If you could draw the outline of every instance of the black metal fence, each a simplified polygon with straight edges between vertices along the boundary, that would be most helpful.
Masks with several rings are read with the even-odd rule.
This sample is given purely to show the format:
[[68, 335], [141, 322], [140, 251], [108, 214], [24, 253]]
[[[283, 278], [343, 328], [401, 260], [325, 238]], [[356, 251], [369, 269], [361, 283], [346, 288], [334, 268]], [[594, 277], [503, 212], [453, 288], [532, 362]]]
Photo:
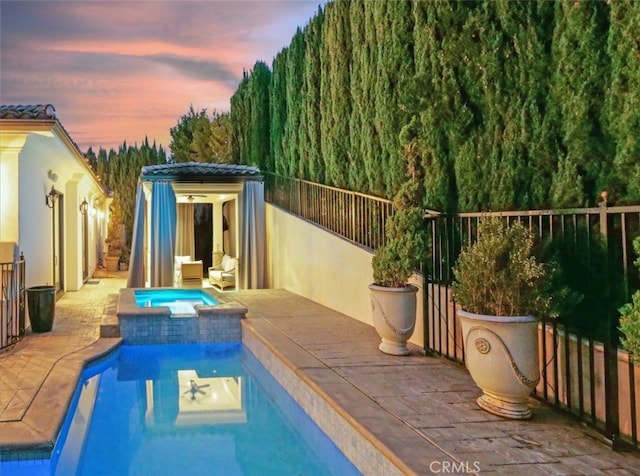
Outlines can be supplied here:
[[[494, 212], [509, 222], [520, 221], [536, 233], [539, 253], [546, 259], [555, 259], [562, 271], [562, 279], [581, 300], [566, 308], [556, 320], [541, 316], [540, 345], [541, 380], [535, 392], [536, 397], [572, 414], [610, 439], [613, 447], [638, 446], [638, 423], [640, 419], [640, 366], [631, 363], [626, 352], [619, 350], [619, 309], [640, 286], [640, 276], [635, 266], [632, 242], [640, 233], [640, 206], [612, 207], [605, 200], [597, 208]], [[428, 211], [425, 222], [431, 238], [429, 257], [421, 270], [425, 278], [424, 323], [425, 350], [464, 363], [461, 331], [449, 287], [453, 279], [452, 268], [462, 247], [475, 239], [479, 219], [489, 213], [466, 213], [452, 216]], [[384, 229], [386, 219], [393, 214], [393, 205], [386, 200], [295, 179], [266, 175], [266, 201], [317, 224], [371, 251], [385, 242]]]
[[393, 212], [393, 206], [390, 201], [369, 195], [344, 190], [303, 180], [284, 177], [272, 174], [265, 174], [265, 189], [266, 201], [286, 210], [318, 225], [354, 243], [371, 250], [375, 249], [385, 242], [385, 224], [387, 219]]
[[6, 262], [0, 263], [0, 351], [4, 350], [21, 339], [25, 333], [25, 297], [26, 293], [25, 286], [25, 262], [22, 255], [20, 260], [12, 262]]
[[[565, 308], [556, 320], [541, 315], [540, 342], [541, 381], [536, 390], [537, 397], [569, 412], [600, 431], [611, 441], [615, 449], [630, 444], [638, 448], [638, 423], [640, 416], [637, 393], [640, 376], [640, 367], [631, 363], [626, 352], [619, 350], [619, 308], [628, 301], [633, 290], [640, 288], [639, 272], [633, 265], [632, 240], [640, 235], [640, 206], [610, 207], [604, 200], [599, 207], [582, 209], [459, 214], [455, 216], [431, 215], [427, 221], [432, 242], [430, 259], [425, 266], [425, 346], [428, 350], [464, 363], [464, 353], [459, 324], [449, 286], [453, 279], [452, 268], [462, 247], [475, 240], [478, 222], [483, 215], [498, 215], [508, 222], [519, 221], [532, 230], [538, 238], [538, 251], [545, 260], [554, 259], [562, 273], [561, 279], [572, 293], [566, 298], [573, 303]], [[571, 300], [572, 295], [581, 298]]]

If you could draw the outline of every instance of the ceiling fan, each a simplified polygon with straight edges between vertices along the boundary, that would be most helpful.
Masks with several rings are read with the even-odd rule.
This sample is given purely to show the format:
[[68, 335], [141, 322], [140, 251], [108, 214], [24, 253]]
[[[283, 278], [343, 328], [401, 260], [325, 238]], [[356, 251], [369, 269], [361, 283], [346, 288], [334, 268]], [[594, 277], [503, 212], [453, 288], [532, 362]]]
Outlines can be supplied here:
[[181, 196], [186, 197], [186, 200], [191, 203], [192, 202], [194, 201], [195, 197], [200, 197], [205, 198], [206, 196], [207, 195], [190, 194], [188, 195], [183, 195]]

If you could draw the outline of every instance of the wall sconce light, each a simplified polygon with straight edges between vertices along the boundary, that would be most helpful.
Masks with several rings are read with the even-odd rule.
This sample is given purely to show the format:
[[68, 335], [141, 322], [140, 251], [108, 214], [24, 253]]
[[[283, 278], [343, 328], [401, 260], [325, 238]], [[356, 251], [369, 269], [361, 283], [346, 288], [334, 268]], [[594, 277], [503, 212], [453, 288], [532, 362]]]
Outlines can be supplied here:
[[58, 198], [59, 193], [55, 190], [53, 184], [49, 193], [45, 195], [45, 201], [46, 205], [50, 208], [54, 208], [56, 202]]
[[80, 213], [86, 216], [89, 206], [88, 202], [86, 200], [86, 196], [81, 203], [79, 207]]

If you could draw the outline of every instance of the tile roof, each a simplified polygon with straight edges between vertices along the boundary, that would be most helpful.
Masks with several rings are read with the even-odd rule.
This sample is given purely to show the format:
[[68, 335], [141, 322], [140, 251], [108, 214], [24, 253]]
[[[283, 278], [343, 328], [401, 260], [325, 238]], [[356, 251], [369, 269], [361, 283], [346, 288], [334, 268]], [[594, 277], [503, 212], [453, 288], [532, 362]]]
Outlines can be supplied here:
[[47, 120], [55, 120], [56, 118], [54, 105], [48, 104], [44, 105], [40, 104], [38, 105], [29, 105], [25, 106], [21, 105], [0, 105], [0, 119], [27, 119], [32, 120], [36, 119]]
[[143, 167], [141, 173], [141, 177], [148, 180], [168, 178], [189, 181], [200, 180], [204, 180], [223, 177], [229, 179], [249, 179], [262, 180], [260, 169], [258, 167], [242, 165], [196, 162], [186, 162], [184, 163], [179, 163], [152, 165]]
[[55, 111], [55, 107], [51, 104], [39, 104], [37, 105], [0, 105], [0, 120], [33, 121], [53, 121], [68, 141], [70, 145], [75, 151], [81, 159], [84, 165], [102, 189], [105, 194], [110, 195], [112, 192], [107, 189], [105, 185], [101, 183], [101, 179], [91, 166], [88, 161], [85, 155], [56, 116]]

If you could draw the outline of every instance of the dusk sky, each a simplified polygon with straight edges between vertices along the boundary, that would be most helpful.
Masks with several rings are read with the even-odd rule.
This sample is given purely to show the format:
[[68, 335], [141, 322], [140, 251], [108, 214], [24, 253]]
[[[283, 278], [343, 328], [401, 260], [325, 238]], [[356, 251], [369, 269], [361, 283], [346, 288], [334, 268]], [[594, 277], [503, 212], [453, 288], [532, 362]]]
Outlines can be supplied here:
[[192, 105], [196, 111], [206, 107], [208, 113], [229, 111], [229, 102], [241, 79], [243, 70], [249, 71], [259, 59], [271, 67], [273, 59], [281, 49], [289, 45], [297, 27], [304, 27], [325, 0], [290, 0], [108, 1], [100, 0], [68, 1], [0, 1], [0, 103], [6, 105], [54, 104], [58, 118], [82, 151], [115, 148], [125, 140], [128, 144], [141, 143], [146, 136], [169, 152], [170, 130]]

